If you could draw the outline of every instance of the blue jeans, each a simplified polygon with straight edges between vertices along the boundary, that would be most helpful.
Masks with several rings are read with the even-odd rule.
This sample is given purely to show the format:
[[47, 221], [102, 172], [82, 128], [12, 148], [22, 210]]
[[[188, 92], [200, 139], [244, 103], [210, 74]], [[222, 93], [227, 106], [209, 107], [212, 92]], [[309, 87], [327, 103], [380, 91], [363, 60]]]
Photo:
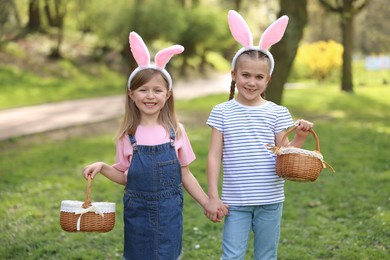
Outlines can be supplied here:
[[240, 259], [244, 259], [247, 248], [250, 231], [253, 230], [254, 234], [254, 259], [259, 260], [277, 259], [277, 249], [280, 236], [280, 225], [282, 213], [283, 203], [277, 203], [275, 204], [252, 206], [230, 206], [229, 211], [229, 215], [225, 217], [223, 232], [222, 247], [223, 252], [222, 257], [223, 260]]

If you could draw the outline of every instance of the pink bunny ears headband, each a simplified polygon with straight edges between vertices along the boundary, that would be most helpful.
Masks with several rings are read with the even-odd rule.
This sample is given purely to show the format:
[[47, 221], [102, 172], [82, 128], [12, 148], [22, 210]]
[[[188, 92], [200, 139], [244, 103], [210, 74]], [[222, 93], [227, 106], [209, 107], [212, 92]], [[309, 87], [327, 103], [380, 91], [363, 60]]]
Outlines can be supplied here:
[[270, 60], [271, 66], [269, 74], [270, 75], [272, 74], [274, 67], [274, 60], [272, 54], [268, 50], [271, 46], [280, 41], [283, 36], [287, 26], [289, 18], [285, 15], [281, 17], [272, 23], [264, 32], [260, 39], [259, 46], [254, 46], [252, 34], [246, 22], [242, 16], [237, 12], [231, 9], [228, 14], [228, 21], [231, 32], [235, 40], [240, 43], [243, 47], [236, 53], [232, 61], [232, 68], [235, 68], [237, 58], [244, 52], [248, 50], [257, 50], [262, 52], [268, 56]]
[[130, 89], [130, 84], [135, 75], [139, 72], [146, 69], [152, 69], [160, 71], [164, 75], [168, 82], [168, 87], [170, 91], [172, 88], [172, 79], [165, 67], [169, 61], [174, 55], [182, 53], [184, 51], [184, 47], [180, 45], [174, 45], [170, 47], [160, 50], [155, 56], [155, 60], [154, 64], [150, 63], [150, 55], [147, 47], [141, 37], [135, 32], [130, 32], [129, 38], [130, 48], [134, 58], [138, 65], [138, 67], [133, 71], [129, 77], [128, 82], [128, 89]]

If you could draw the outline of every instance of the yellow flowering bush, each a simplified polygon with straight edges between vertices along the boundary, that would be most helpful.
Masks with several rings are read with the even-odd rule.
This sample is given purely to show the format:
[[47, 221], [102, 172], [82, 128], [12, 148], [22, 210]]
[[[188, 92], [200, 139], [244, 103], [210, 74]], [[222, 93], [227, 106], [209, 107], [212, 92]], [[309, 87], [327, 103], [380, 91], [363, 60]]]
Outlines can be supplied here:
[[320, 41], [312, 43], [305, 43], [300, 46], [298, 50], [295, 62], [298, 67], [305, 66], [308, 70], [309, 76], [313, 76], [319, 81], [323, 81], [328, 78], [331, 73], [338, 70], [342, 64], [342, 60], [343, 46], [335, 41], [330, 40], [328, 41]]

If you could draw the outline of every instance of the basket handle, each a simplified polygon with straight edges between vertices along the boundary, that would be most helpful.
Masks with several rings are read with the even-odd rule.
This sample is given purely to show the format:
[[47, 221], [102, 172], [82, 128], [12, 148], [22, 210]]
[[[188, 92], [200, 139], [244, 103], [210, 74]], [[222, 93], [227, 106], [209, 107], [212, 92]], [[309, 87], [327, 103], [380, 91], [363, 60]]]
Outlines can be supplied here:
[[92, 178], [90, 174], [88, 174], [87, 179], [87, 183], [86, 198], [85, 202], [82, 204], [82, 208], [88, 208], [92, 206], [91, 199], [90, 201], [91, 186], [92, 182]]
[[[316, 143], [316, 151], [320, 152], [320, 147], [319, 140], [317, 135], [313, 129], [308, 130], [310, 131], [314, 138]], [[293, 127], [286, 132], [283, 137], [281, 142], [284, 143], [288, 136], [292, 131], [297, 130], [295, 129], [299, 126], [295, 126]]]

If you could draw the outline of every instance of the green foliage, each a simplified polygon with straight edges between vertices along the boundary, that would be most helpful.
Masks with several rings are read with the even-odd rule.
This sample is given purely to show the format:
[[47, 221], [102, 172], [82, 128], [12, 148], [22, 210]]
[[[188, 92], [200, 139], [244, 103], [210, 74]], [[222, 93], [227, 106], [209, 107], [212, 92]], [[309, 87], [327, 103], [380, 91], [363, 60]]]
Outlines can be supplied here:
[[185, 28], [185, 16], [184, 11], [180, 4], [175, 0], [160, 1], [146, 0], [141, 3], [133, 5], [132, 14], [131, 29], [137, 31], [147, 43], [157, 39], [164, 39], [176, 42], [180, 34]]
[[[285, 104], [296, 118], [307, 118], [314, 122], [325, 160], [335, 168], [336, 173], [332, 174], [328, 168], [323, 171], [315, 183], [286, 182], [286, 199], [283, 216], [278, 259], [388, 259], [390, 247], [390, 209], [388, 187], [390, 180], [390, 165], [386, 151], [390, 145], [389, 88], [381, 86], [358, 87], [353, 95], [339, 92], [337, 85], [324, 86], [320, 88], [312, 87], [285, 90]], [[115, 143], [110, 135], [104, 135], [51, 139], [45, 133], [29, 138], [17, 138], [0, 142], [0, 233], [0, 255], [6, 259], [121, 259], [123, 238], [122, 202], [123, 188], [99, 176], [93, 181], [91, 200], [117, 202], [116, 226], [113, 231], [104, 234], [68, 233], [62, 231], [59, 225], [60, 202], [65, 199], [84, 200], [86, 184], [80, 173], [84, 165], [97, 160], [113, 163], [115, 159]], [[186, 193], [184, 214], [183, 259], [220, 259], [222, 225], [212, 223], [205, 218], [202, 210]], [[226, 94], [177, 102], [177, 111], [184, 122], [198, 160], [191, 164], [191, 170], [205, 189], [207, 184], [206, 167], [210, 130], [204, 123], [212, 107], [227, 99]], [[314, 149], [314, 140], [310, 137], [304, 147]], [[253, 247], [251, 242], [248, 249], [248, 259], [253, 258]]]
[[86, 20], [92, 31], [98, 35], [101, 41], [101, 45], [122, 48], [128, 41], [128, 36], [130, 31], [135, 31], [140, 34], [149, 47], [154, 40], [163, 39], [170, 41], [175, 41], [185, 25], [183, 9], [177, 3], [175, 0], [161, 1], [146, 0], [141, 3], [138, 1], [119, 1], [107, 8], [106, 1], [93, 1], [87, 7], [87, 15]]
[[300, 77], [314, 77], [317, 81], [321, 82], [330, 78], [335, 73], [339, 70], [342, 64], [342, 57], [343, 47], [338, 43], [331, 40], [326, 42], [325, 41], [321, 41], [313, 43], [304, 43], [299, 47], [294, 64], [294, 69]]
[[186, 52], [182, 54], [189, 56], [195, 55], [197, 49], [201, 51], [200, 54], [206, 50], [221, 51], [226, 43], [226, 40], [231, 39], [226, 22], [226, 13], [224, 12], [214, 10], [203, 7], [199, 7], [195, 9], [187, 9], [185, 12], [185, 20], [186, 26], [185, 30], [181, 33], [179, 42], [186, 48]]
[[216, 52], [208, 52], [206, 57], [207, 61], [216, 71], [221, 72], [228, 72], [231, 68], [231, 63], [228, 61], [218, 53]]

